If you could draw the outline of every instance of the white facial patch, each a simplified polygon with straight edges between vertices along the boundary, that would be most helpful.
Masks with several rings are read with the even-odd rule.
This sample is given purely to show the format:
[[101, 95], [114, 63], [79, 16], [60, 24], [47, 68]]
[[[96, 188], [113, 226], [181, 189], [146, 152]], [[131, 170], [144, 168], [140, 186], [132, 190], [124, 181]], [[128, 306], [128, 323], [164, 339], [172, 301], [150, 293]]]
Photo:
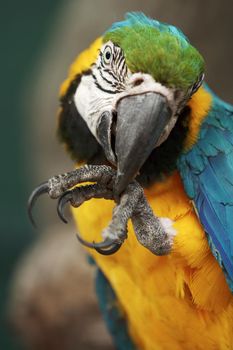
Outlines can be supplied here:
[[97, 88], [94, 82], [92, 75], [84, 75], [82, 78], [74, 96], [74, 101], [77, 109], [82, 118], [84, 119], [93, 135], [97, 138], [97, 134], [96, 133], [99, 120], [103, 112], [107, 111], [112, 112], [112, 102], [113, 96]]

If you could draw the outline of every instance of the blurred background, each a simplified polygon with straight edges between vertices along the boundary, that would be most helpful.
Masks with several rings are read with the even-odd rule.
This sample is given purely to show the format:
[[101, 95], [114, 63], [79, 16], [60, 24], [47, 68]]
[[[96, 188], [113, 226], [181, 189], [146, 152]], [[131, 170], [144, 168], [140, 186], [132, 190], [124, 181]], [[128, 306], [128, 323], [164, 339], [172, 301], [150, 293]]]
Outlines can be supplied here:
[[226, 101], [233, 103], [232, 82], [233, 47], [232, 42], [233, 26], [232, 22], [233, 4], [231, 0], [131, 0], [36, 0], [6, 1], [0, 0], [1, 70], [1, 138], [1, 154], [2, 164], [1, 175], [0, 269], [0, 349], [6, 350], [25, 349], [47, 350], [98, 349], [113, 349], [110, 339], [106, 331], [96, 304], [93, 281], [94, 267], [87, 265], [86, 258], [75, 239], [75, 227], [70, 224], [65, 226], [58, 220], [53, 203], [46, 198], [42, 199], [34, 210], [38, 226], [37, 233], [30, 225], [26, 213], [26, 204], [29, 193], [38, 184], [55, 174], [72, 169], [73, 165], [56, 139], [56, 116], [58, 105], [58, 87], [65, 77], [69, 66], [75, 56], [106, 30], [114, 21], [122, 19], [125, 12], [140, 10], [150, 16], [175, 25], [181, 28], [203, 55], [206, 61], [206, 80], [214, 91]]

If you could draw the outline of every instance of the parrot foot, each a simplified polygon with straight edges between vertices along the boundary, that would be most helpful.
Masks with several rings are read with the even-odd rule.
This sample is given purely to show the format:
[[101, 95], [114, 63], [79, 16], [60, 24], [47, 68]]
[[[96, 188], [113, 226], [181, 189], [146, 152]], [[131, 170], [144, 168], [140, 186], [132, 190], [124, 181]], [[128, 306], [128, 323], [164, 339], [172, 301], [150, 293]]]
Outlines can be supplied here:
[[[153, 254], [158, 255], [166, 255], [170, 253], [172, 248], [173, 242], [173, 238], [175, 234], [175, 230], [172, 226], [172, 220], [165, 218], [158, 218], [153, 212], [143, 192], [143, 194], [139, 200], [137, 205], [131, 218], [135, 233], [138, 240], [143, 246], [150, 250]], [[169, 220], [169, 225], [167, 224]]]
[[[102, 185], [98, 184], [88, 185], [80, 187], [77, 187], [72, 190], [67, 191], [59, 198], [58, 202], [57, 211], [59, 216], [63, 221], [67, 223], [63, 213], [65, 205], [69, 202], [72, 206], [77, 208], [86, 201], [92, 198], [96, 198], [113, 199], [113, 192], [108, 188]], [[104, 241], [97, 243], [95, 242], [91, 243], [84, 240], [81, 236], [77, 234], [77, 237], [80, 243], [89, 248], [94, 248], [100, 253], [104, 255], [109, 255], [114, 253], [119, 250], [124, 240], [127, 236], [127, 231], [125, 227], [122, 228], [121, 225], [116, 226], [112, 220], [110, 224], [105, 230]]]
[[34, 189], [29, 198], [28, 203], [28, 214], [33, 226], [36, 226], [33, 218], [32, 211], [38, 198], [43, 194], [47, 193], [51, 199], [56, 199], [63, 195], [66, 191], [79, 184], [86, 182], [97, 182], [100, 184], [104, 184], [106, 188], [111, 187], [111, 183], [114, 179], [115, 171], [111, 167], [103, 165], [104, 166], [87, 165], [67, 173], [62, 174], [54, 176]]
[[[167, 254], [171, 251], [172, 243], [175, 231], [172, 227], [172, 223], [169, 219], [165, 218], [160, 219], [155, 216], [148, 202], [145, 197], [143, 189], [136, 180], [132, 181], [120, 196], [114, 196], [114, 187], [116, 175], [116, 171], [108, 166], [104, 166], [87, 165], [70, 172], [55, 176], [40, 185], [34, 190], [29, 198], [28, 205], [28, 209], [29, 217], [34, 225], [32, 209], [40, 195], [46, 193], [53, 199], [58, 199], [57, 211], [59, 216], [63, 222], [67, 223], [64, 213], [64, 207], [68, 203], [77, 208], [86, 201], [92, 198], [101, 198], [114, 200], [116, 205], [113, 211], [112, 219], [109, 225], [103, 230], [102, 235], [104, 239], [102, 242], [90, 242], [86, 241], [79, 235], [77, 235], [78, 240], [84, 245], [89, 248], [93, 248], [103, 255], [109, 255], [118, 251], [127, 237], [127, 226], [129, 219], [131, 219], [138, 241], [153, 253], [157, 255], [162, 255]], [[91, 182], [95, 184], [85, 185], [73, 188], [73, 187], [86, 182]]]

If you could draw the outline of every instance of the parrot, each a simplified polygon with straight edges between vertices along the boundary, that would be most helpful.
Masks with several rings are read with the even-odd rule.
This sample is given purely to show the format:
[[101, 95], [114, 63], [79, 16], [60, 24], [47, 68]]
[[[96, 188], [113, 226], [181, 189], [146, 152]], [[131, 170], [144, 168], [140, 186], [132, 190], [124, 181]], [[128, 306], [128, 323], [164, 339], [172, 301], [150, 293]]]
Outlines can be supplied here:
[[77, 166], [72, 171], [54, 176], [37, 187], [30, 196], [28, 207], [32, 221], [32, 209], [39, 196], [45, 193], [57, 201], [58, 214], [63, 221], [67, 222], [63, 212], [67, 203], [71, 204], [73, 216], [78, 228], [77, 238], [86, 247], [90, 260], [96, 267], [96, 291], [102, 313], [116, 348], [122, 350], [134, 349], [151, 350], [233, 349], [233, 225], [231, 221], [233, 217], [233, 107], [216, 96], [205, 81], [205, 62], [200, 52], [193, 47], [181, 30], [174, 26], [151, 18], [140, 12], [129, 12], [122, 21], [113, 24], [74, 60], [60, 90], [60, 106], [58, 114], [58, 136]]

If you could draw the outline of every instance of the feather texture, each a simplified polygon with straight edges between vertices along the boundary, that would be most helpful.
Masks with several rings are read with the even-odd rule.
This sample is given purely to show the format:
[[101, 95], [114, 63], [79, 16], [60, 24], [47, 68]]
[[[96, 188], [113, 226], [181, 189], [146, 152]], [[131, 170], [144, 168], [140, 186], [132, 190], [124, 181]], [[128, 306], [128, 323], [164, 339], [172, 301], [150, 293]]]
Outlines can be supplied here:
[[189, 42], [187, 38], [181, 30], [180, 30], [176, 27], [172, 25], [167, 24], [154, 19], [150, 18], [143, 13], [141, 12], [129, 12], [131, 13], [126, 13], [125, 17], [125, 21], [118, 22], [114, 23], [108, 31], [109, 32], [113, 32], [118, 29], [128, 27], [139, 26], [137, 25], [143, 26], [147, 26], [155, 28], [161, 32], [168, 33], [173, 35], [178, 38], [182, 41], [182, 46], [185, 47], [189, 46]]
[[180, 158], [178, 165], [188, 195], [193, 199], [200, 219], [207, 234], [212, 251], [225, 273], [230, 288], [233, 292], [233, 225], [232, 221], [233, 217], [233, 107], [225, 103], [213, 95], [212, 106], [207, 116], [201, 126], [198, 140], [191, 149]]
[[[180, 177], [177, 173], [147, 190], [146, 195], [155, 213], [161, 217], [168, 217], [174, 221], [174, 227], [178, 233], [175, 238], [173, 252], [169, 256], [157, 257], [139, 244], [130, 223], [128, 238], [119, 251], [110, 257], [102, 256], [93, 250], [89, 250], [99, 268], [101, 269], [111, 285], [115, 293], [118, 306], [125, 316], [129, 333], [138, 349], [145, 350], [154, 350], [161, 349], [166, 350], [175, 349], [224, 350], [232, 348], [233, 342], [232, 316], [233, 312], [233, 297], [227, 285], [222, 271], [210, 250], [204, 231], [193, 209], [192, 203], [185, 193]], [[79, 229], [84, 238], [90, 241], [97, 241], [101, 239], [100, 233], [107, 225], [111, 219], [114, 202], [101, 199], [94, 199], [85, 203], [79, 209], [73, 209], [74, 216], [79, 225]], [[108, 312], [107, 303], [102, 295], [102, 308], [106, 302], [105, 312]], [[124, 346], [117, 349], [125, 350]]]
[[108, 329], [112, 336], [117, 350], [123, 349], [132, 350], [136, 350], [136, 349], [128, 333], [127, 324], [123, 311], [119, 305], [117, 299], [116, 295], [114, 291], [106, 278], [103, 274], [99, 268], [96, 273], [96, 291], [99, 302], [99, 306], [102, 313], [105, 321], [108, 327]]
[[204, 60], [200, 54], [188, 41], [182, 32], [173, 26], [151, 19], [140, 13], [128, 13], [125, 21], [116, 23], [105, 33], [103, 38], [104, 42], [111, 41], [119, 46], [123, 49], [127, 65], [132, 72], [142, 72], [151, 74], [154, 79], [166, 86], [180, 88], [186, 90], [190, 88], [197, 81], [198, 81], [204, 70]]

